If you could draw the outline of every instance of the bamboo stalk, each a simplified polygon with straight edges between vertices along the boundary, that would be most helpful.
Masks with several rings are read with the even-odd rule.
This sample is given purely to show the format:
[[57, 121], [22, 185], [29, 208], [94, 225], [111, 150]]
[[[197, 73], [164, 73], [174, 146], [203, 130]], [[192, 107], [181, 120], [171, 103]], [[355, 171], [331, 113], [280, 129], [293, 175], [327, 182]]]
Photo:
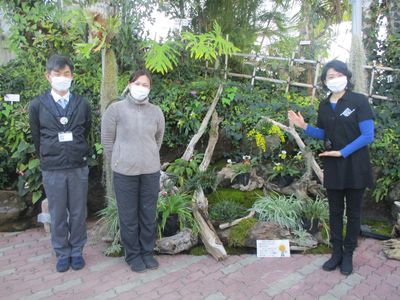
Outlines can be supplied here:
[[[369, 95], [372, 95], [373, 87], [374, 78], [375, 74], [375, 68], [372, 68], [371, 74], [371, 78], [369, 90]], [[374, 61], [374, 65], [375, 67], [375, 63]]]
[[311, 98], [311, 104], [313, 104], [317, 88], [317, 86], [319, 74], [321, 64], [319, 59], [318, 58], [315, 70], [315, 75], [314, 80], [312, 93]]

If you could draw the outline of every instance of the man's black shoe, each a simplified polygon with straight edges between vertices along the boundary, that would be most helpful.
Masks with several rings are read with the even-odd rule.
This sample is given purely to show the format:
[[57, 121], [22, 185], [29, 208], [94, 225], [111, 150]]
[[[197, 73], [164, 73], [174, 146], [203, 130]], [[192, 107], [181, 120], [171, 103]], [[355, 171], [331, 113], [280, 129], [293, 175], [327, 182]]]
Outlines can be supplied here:
[[159, 266], [159, 264], [157, 260], [151, 255], [147, 255], [149, 256], [143, 256], [143, 261], [147, 269], [157, 269]]
[[71, 268], [74, 270], [79, 270], [85, 267], [85, 262], [82, 256], [77, 256], [75, 257], [71, 257]]
[[146, 266], [143, 261], [141, 257], [136, 257], [130, 264], [130, 266], [132, 271], [140, 273], [145, 271], [146, 270]]
[[57, 272], [64, 272], [68, 271], [68, 270], [70, 266], [70, 258], [61, 258], [57, 260], [56, 268]]

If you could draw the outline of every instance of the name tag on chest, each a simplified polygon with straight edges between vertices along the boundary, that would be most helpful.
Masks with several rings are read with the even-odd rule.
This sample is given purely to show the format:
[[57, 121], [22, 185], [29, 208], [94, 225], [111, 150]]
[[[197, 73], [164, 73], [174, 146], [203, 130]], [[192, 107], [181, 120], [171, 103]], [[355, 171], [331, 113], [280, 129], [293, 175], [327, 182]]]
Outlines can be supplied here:
[[68, 142], [73, 141], [73, 135], [71, 131], [66, 131], [68, 132], [59, 132], [58, 135], [59, 142]]
[[355, 109], [346, 108], [340, 115], [341, 116], [349, 117], [355, 110]]

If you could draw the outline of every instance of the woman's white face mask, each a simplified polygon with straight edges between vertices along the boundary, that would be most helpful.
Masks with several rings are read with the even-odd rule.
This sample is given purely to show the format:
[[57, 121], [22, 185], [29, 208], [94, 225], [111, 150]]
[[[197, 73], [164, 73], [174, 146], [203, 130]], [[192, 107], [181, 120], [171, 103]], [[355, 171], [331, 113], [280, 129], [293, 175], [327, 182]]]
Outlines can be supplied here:
[[148, 96], [150, 91], [150, 89], [146, 87], [144, 87], [140, 85], [131, 84], [129, 87], [129, 90], [132, 97], [136, 100], [140, 102], [144, 101]]
[[335, 93], [343, 91], [346, 87], [348, 82], [346, 76], [340, 76], [326, 81], [326, 85], [330, 91], [334, 92]]

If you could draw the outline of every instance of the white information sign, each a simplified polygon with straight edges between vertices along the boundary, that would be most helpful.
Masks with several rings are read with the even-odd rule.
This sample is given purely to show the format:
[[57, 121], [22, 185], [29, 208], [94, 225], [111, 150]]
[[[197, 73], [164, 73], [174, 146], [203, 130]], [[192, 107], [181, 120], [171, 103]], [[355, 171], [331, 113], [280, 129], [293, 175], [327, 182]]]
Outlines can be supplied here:
[[290, 257], [290, 249], [289, 240], [257, 240], [257, 257]]
[[18, 94], [7, 94], [4, 96], [4, 100], [8, 102], [11, 102], [11, 104], [14, 102], [20, 102], [20, 95]]
[[189, 26], [191, 21], [192, 20], [188, 18], [186, 19], [175, 19], [174, 21], [174, 25], [178, 27], [181, 26]]

